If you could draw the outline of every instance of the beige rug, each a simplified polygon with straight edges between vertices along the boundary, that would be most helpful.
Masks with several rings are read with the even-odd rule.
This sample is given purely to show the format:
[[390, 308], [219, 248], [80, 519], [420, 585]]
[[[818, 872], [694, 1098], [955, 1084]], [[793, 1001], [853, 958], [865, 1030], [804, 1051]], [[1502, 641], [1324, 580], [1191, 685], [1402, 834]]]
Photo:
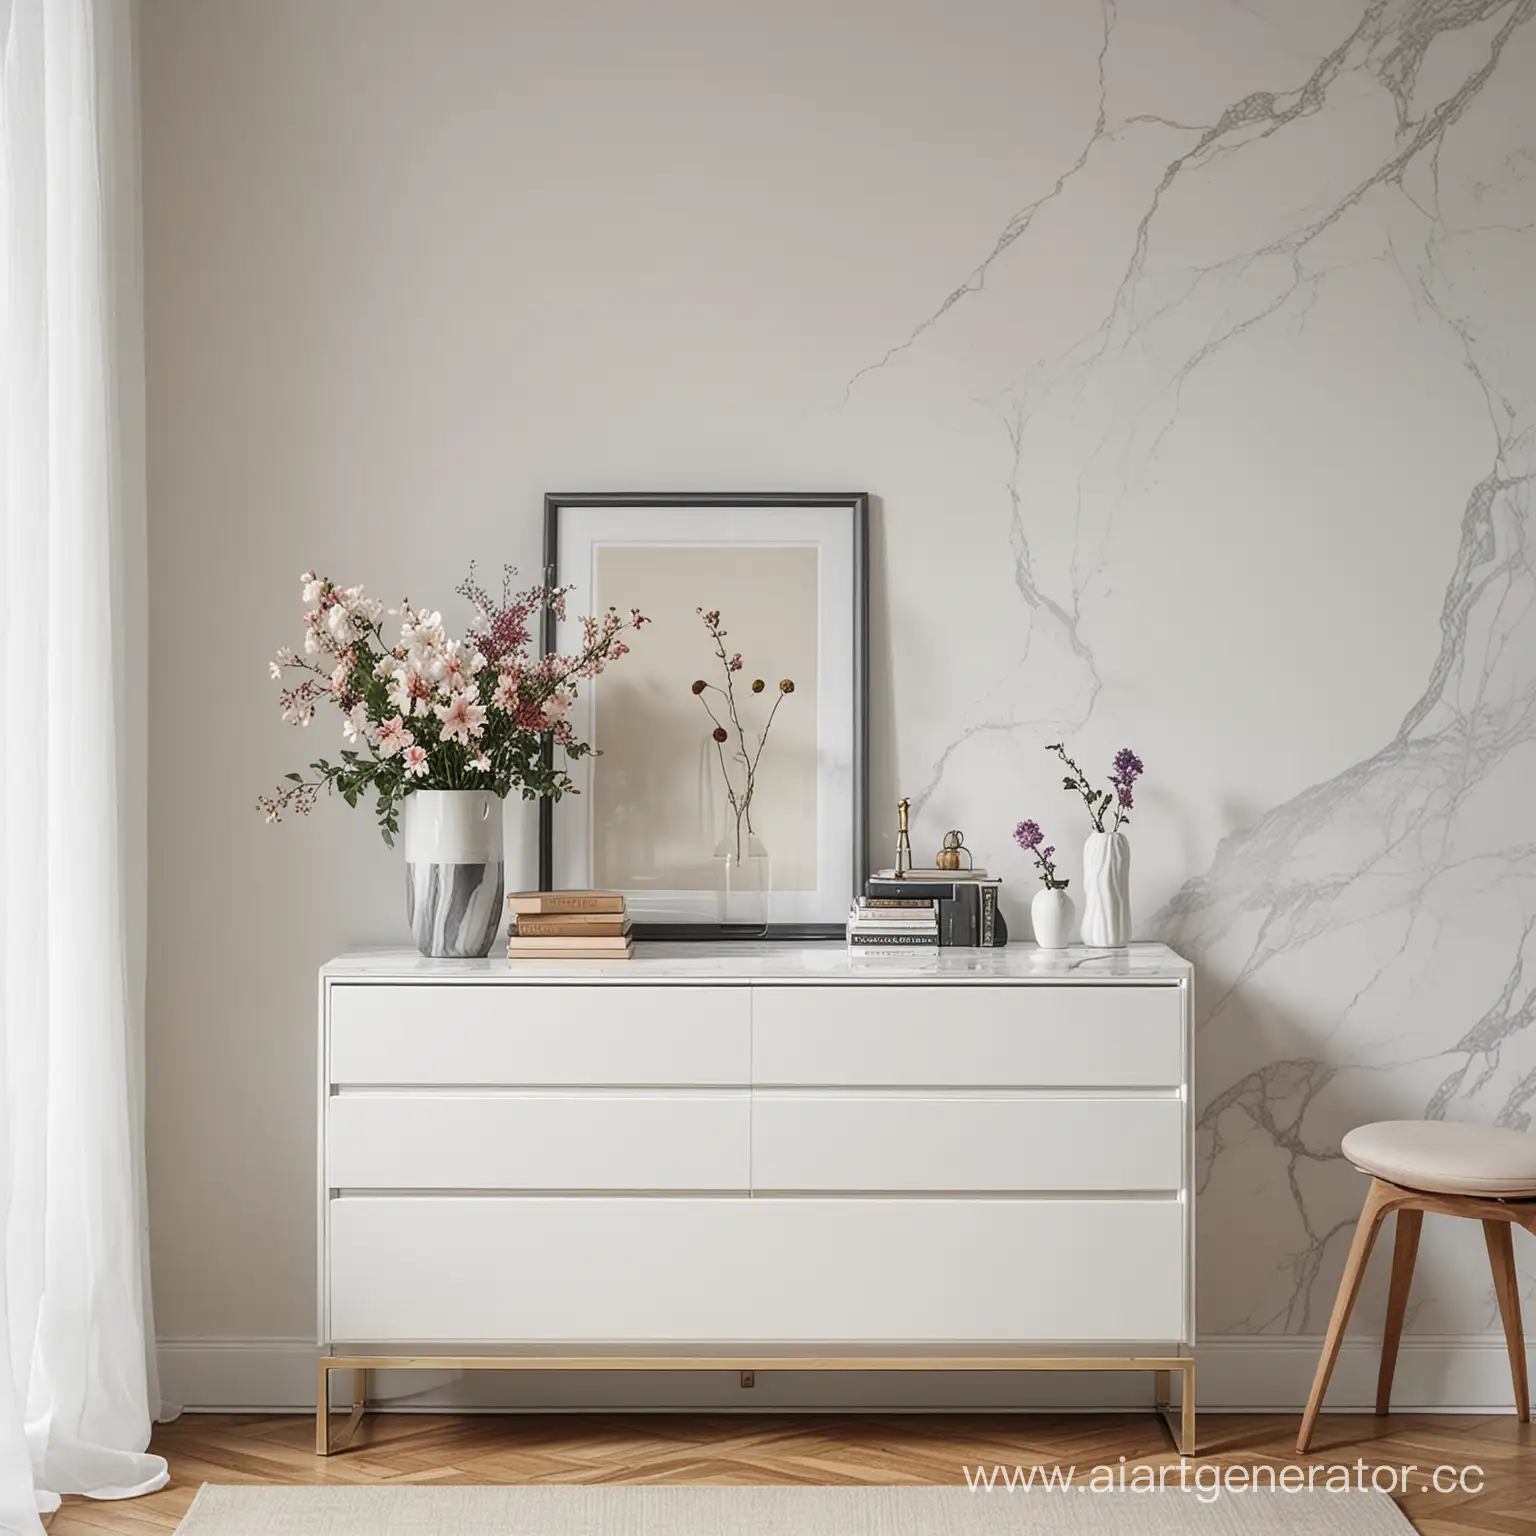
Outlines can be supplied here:
[[277, 1487], [204, 1485], [179, 1530], [180, 1536], [1015, 1536], [1065, 1532], [1089, 1536], [1411, 1536], [1412, 1527], [1385, 1495], [1359, 1492], [1232, 1492], [1206, 1503], [1186, 1493], [1104, 1493], [1081, 1490], [976, 1493], [960, 1488], [861, 1487], [851, 1488], [648, 1486], [457, 1486]]

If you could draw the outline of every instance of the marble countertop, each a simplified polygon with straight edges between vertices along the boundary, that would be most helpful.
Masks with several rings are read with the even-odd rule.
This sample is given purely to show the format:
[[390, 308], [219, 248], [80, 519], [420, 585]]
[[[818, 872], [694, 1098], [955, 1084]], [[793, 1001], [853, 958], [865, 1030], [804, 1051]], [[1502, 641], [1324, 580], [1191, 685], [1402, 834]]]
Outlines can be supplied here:
[[840, 940], [817, 944], [725, 941], [692, 943], [637, 942], [631, 959], [625, 961], [509, 960], [502, 955], [480, 960], [430, 959], [408, 949], [361, 950], [340, 955], [323, 966], [322, 974], [332, 981], [661, 983], [858, 984], [905, 983], [1082, 983], [1177, 984], [1191, 977], [1192, 966], [1164, 944], [1139, 942], [1119, 951], [1092, 950], [1079, 945], [1051, 953], [1021, 942], [998, 949], [951, 948], [920, 958], [882, 954], [871, 957], [852, 954]]

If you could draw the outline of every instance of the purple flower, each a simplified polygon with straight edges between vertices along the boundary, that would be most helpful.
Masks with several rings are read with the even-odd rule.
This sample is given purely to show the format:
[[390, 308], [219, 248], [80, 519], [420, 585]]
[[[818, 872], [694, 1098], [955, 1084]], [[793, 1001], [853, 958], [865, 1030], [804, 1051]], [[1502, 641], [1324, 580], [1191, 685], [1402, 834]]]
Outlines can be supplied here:
[[1131, 749], [1123, 748], [1116, 753], [1113, 762], [1115, 781], [1129, 784], [1145, 770], [1142, 761]]
[[1134, 808], [1132, 784], [1128, 781], [1115, 781], [1115, 786], [1117, 803], [1122, 810], [1129, 810]]
[[1036, 822], [1029, 820], [1019, 822], [1014, 831], [1015, 842], [1024, 850], [1032, 850], [1038, 847], [1043, 840], [1043, 831]]
[[1054, 846], [1048, 846], [1041, 850], [1040, 857], [1043, 860], [1049, 860], [1053, 857], [1056, 850]]

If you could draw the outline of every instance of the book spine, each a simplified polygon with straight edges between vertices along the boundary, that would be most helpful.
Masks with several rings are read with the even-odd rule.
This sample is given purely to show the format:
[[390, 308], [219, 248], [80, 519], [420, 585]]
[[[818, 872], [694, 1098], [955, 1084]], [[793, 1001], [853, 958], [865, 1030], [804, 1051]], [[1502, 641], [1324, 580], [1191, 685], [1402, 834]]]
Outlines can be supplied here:
[[858, 903], [860, 910], [931, 910], [933, 906], [933, 899], [921, 899], [878, 897], [861, 897]]
[[853, 947], [935, 947], [935, 938], [930, 935], [906, 934], [849, 934], [848, 943]]
[[981, 913], [980, 917], [981, 929], [979, 941], [982, 947], [994, 947], [995, 920], [997, 903], [997, 887], [987, 886], [980, 889]]
[[581, 914], [610, 914], [623, 912], [623, 898], [615, 896], [595, 896], [579, 893], [547, 893], [541, 898], [539, 909], [542, 914], [570, 913]]
[[515, 932], [517, 937], [600, 938], [621, 938], [625, 928], [625, 920], [617, 915], [599, 920], [576, 920], [568, 915], [538, 916], [534, 915], [519, 915], [515, 921]]
[[927, 903], [952, 899], [956, 890], [956, 884], [930, 881], [921, 882], [872, 879], [868, 883], [868, 899], [883, 901], [895, 899], [919, 899]]

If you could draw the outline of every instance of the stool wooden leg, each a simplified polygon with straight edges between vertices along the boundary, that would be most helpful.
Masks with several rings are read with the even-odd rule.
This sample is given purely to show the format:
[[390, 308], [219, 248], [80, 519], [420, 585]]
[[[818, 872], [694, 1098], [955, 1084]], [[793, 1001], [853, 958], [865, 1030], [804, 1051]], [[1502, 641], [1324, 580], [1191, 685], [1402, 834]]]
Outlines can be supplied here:
[[1395, 1239], [1393, 1263], [1378, 1381], [1375, 1411], [1379, 1416], [1389, 1413], [1390, 1397], [1424, 1213], [1415, 1209], [1400, 1209], [1395, 1216]]
[[1322, 1403], [1376, 1236], [1385, 1214], [1385, 1206], [1392, 1193], [1391, 1187], [1378, 1180], [1373, 1180], [1365, 1199], [1346, 1262], [1308, 1403], [1303, 1417], [1297, 1442], [1298, 1452], [1307, 1452]]
[[1513, 1249], [1511, 1223], [1499, 1220], [1483, 1220], [1483, 1227], [1510, 1360], [1517, 1414], [1521, 1422], [1530, 1422], [1530, 1404], [1520, 1299]]

